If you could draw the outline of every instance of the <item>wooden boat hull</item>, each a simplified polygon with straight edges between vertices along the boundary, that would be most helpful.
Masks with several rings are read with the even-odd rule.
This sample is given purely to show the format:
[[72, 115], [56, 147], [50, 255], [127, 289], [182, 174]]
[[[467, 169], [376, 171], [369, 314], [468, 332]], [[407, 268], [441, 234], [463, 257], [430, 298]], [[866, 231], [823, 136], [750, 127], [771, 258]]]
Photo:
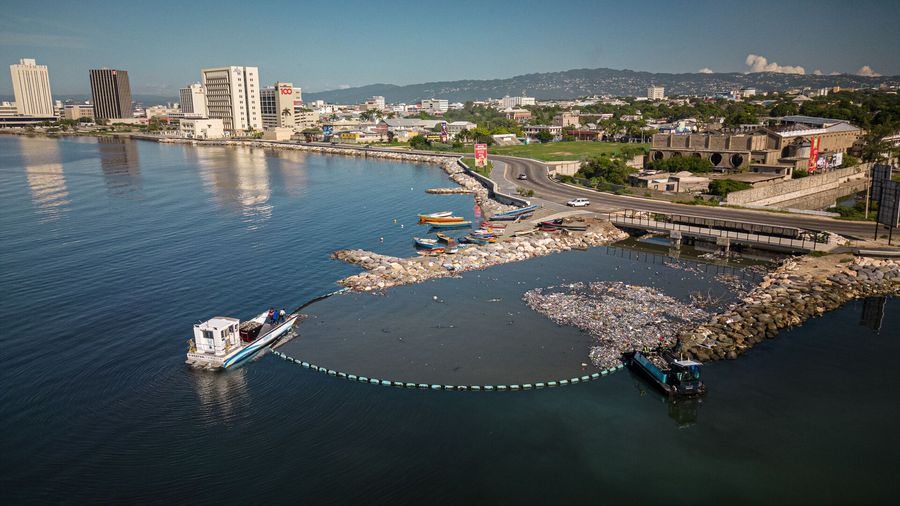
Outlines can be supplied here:
[[465, 221], [465, 219], [461, 217], [450, 216], [448, 217], [425, 217], [419, 216], [420, 223], [426, 223], [430, 224], [437, 223], [457, 223]]
[[433, 229], [449, 229], [469, 227], [472, 225], [472, 221], [458, 221], [460, 222], [440, 223], [429, 223]]

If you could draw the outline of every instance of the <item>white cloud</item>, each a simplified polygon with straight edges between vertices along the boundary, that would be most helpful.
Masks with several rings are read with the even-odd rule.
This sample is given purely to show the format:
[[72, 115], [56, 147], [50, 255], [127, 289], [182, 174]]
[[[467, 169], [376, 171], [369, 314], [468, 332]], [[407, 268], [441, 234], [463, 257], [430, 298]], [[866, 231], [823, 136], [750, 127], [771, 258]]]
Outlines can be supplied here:
[[770, 63], [766, 57], [753, 54], [748, 54], [745, 60], [745, 64], [750, 67], [749, 72], [770, 72], [792, 74], [805, 74], [805, 69], [801, 66], [784, 66], [780, 65], [775, 62]]
[[698, 73], [705, 74], [711, 74], [715, 72], [711, 69], [707, 67], [705, 67], [698, 70]]
[[858, 76], [871, 77], [880, 77], [882, 74], [875, 72], [869, 65], [865, 65], [855, 72]]

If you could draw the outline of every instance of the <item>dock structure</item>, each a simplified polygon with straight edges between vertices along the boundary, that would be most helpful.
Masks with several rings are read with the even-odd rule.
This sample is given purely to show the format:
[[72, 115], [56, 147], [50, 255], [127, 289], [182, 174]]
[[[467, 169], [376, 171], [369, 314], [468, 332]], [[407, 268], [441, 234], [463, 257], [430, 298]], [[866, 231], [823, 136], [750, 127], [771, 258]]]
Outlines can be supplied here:
[[604, 217], [619, 228], [666, 233], [680, 246], [683, 238], [690, 238], [713, 242], [728, 250], [734, 243], [765, 249], [773, 249], [783, 251], [829, 251], [837, 245], [830, 240], [831, 234], [808, 231], [799, 228], [775, 226], [749, 222], [708, 218], [696, 216], [632, 210], [628, 209], [623, 211], [605, 213]]

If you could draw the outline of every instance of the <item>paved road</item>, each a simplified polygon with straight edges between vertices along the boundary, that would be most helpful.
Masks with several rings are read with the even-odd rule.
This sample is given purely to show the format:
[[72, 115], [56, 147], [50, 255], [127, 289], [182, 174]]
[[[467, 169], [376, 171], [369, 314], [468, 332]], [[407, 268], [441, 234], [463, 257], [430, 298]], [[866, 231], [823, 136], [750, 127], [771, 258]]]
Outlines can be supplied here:
[[[829, 231], [846, 236], [863, 239], [871, 239], [874, 231], [874, 223], [839, 220], [830, 218], [719, 207], [685, 205], [637, 197], [615, 195], [563, 185], [550, 180], [545, 165], [536, 161], [513, 157], [493, 155], [489, 159], [505, 162], [505, 179], [512, 181], [520, 174], [526, 174], [528, 180], [515, 182], [520, 186], [535, 190], [535, 196], [552, 202], [563, 203], [576, 197], [587, 197], [591, 202], [589, 209], [599, 212], [627, 209], [670, 213], [798, 228], [817, 231]], [[495, 180], [499, 178], [496, 170], [493, 175]]]

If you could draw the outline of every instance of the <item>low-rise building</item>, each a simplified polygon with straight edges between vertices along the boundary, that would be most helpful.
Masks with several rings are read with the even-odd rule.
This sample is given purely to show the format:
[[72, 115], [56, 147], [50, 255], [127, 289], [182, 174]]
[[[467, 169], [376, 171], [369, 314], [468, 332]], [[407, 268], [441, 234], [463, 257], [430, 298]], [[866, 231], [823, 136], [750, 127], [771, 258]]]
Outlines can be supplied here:
[[383, 111], [385, 108], [385, 100], [383, 96], [374, 96], [364, 102], [363, 106], [364, 110], [369, 111]]
[[457, 135], [464, 130], [470, 131], [477, 128], [477, 124], [471, 122], [465, 121], [456, 121], [448, 123], [447, 127], [448, 133], [451, 138]]
[[0, 117], [10, 117], [18, 115], [17, 108], [15, 102], [2, 101], [4, 102], [0, 102]]
[[503, 110], [505, 114], [506, 119], [515, 121], [520, 122], [525, 122], [531, 119], [532, 115], [531, 111], [524, 109], [510, 109], [512, 108]]
[[629, 182], [632, 186], [646, 188], [658, 191], [680, 193], [698, 193], [707, 191], [710, 181], [709, 177], [696, 176], [689, 172], [685, 171], [672, 174], [670, 173], [652, 173], [640, 175], [632, 174], [629, 178]]
[[188, 119], [180, 119], [179, 132], [182, 137], [192, 139], [219, 139], [225, 137], [224, 123], [222, 119], [218, 118]]
[[526, 136], [533, 138], [539, 134], [540, 132], [545, 131], [551, 134], [555, 140], [561, 137], [562, 133], [562, 127], [558, 125], [526, 125], [523, 129]]
[[294, 134], [294, 128], [284, 127], [272, 127], [270, 128], [266, 128], [263, 134], [263, 139], [267, 140], [282, 141], [287, 141], [291, 139]]
[[94, 118], [93, 106], [89, 104], [65, 104], [63, 107], [63, 119], [72, 120], [78, 120], [81, 118]]
[[517, 108], [528, 106], [534, 106], [536, 102], [535, 97], [520, 96], [512, 97], [508, 96], [504, 96], [498, 103], [500, 109]]
[[563, 112], [556, 114], [553, 119], [553, 124], [564, 128], [572, 126], [576, 127], [580, 126], [580, 122], [578, 113], [569, 111], [563, 111]]

